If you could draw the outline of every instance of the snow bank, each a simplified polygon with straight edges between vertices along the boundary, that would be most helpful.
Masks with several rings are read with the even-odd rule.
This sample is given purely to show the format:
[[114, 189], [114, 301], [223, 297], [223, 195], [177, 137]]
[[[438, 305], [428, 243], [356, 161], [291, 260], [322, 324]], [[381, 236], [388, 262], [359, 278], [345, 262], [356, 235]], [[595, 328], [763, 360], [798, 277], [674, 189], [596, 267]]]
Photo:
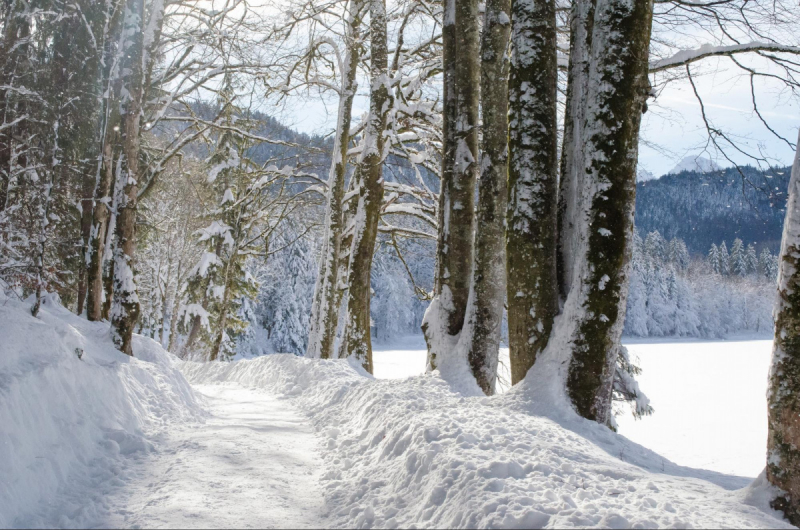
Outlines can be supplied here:
[[555, 415], [537, 402], [536, 391], [523, 385], [506, 394], [491, 398], [462, 396], [436, 375], [428, 375], [399, 380], [375, 380], [344, 360], [314, 360], [285, 355], [274, 355], [231, 363], [185, 364], [181, 367], [189, 380], [198, 383], [233, 382], [282, 394], [307, 413], [325, 441], [323, 485], [334, 524], [346, 527], [463, 527], [493, 528], [580, 527], [646, 528], [693, 527], [777, 528], [789, 526], [765, 506], [770, 494], [763, 484], [747, 487], [748, 479], [678, 466], [608, 430], [562, 409]]
[[202, 413], [186, 380], [172, 365], [170, 357], [156, 342], [135, 335], [132, 349], [137, 358], [131, 358], [115, 350], [110, 340], [108, 324], [88, 322], [60, 306], [56, 296], [48, 296], [38, 318], [30, 316], [30, 304], [6, 298], [0, 288], [0, 528], [36, 526], [81, 526], [103, 502], [103, 491], [90, 491], [87, 485], [102, 482], [113, 485], [123, 459], [151, 451], [148, 437], [172, 422], [197, 418]]

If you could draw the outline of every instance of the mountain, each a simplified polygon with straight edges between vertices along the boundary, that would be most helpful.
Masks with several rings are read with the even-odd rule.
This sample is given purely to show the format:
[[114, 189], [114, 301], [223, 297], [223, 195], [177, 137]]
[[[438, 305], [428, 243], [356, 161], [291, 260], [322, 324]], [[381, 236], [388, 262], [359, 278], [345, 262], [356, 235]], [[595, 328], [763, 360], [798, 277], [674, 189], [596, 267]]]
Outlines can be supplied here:
[[643, 182], [656, 179], [658, 178], [656, 175], [649, 171], [642, 168], [637, 168], [637, 182]]
[[697, 155], [699, 156], [688, 156], [684, 158], [674, 167], [667, 174], [678, 174], [685, 171], [700, 173], [706, 173], [720, 170], [722, 168], [713, 161], [707, 158]]
[[748, 243], [753, 243], [760, 249], [765, 245], [774, 253], [779, 249], [785, 210], [790, 168], [772, 168], [766, 171], [746, 166], [739, 169], [731, 168], [711, 172], [685, 171], [666, 175], [658, 179], [637, 183], [636, 214], [635, 223], [641, 235], [657, 229], [667, 240], [677, 236], [685, 241], [690, 252], [697, 254], [706, 254], [712, 243], [718, 244], [723, 240], [729, 244], [737, 237]]

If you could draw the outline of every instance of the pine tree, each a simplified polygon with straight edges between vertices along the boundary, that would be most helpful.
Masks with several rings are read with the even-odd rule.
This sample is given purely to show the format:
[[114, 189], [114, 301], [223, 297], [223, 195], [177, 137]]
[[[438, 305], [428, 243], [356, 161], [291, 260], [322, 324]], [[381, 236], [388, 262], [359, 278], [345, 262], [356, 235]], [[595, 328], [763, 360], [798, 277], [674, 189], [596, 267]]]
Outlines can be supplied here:
[[718, 253], [719, 265], [719, 272], [724, 276], [730, 275], [731, 271], [730, 266], [731, 262], [727, 247], [724, 240], [719, 247]]
[[714, 273], [721, 274], [721, 267], [720, 260], [719, 249], [716, 244], [712, 243], [711, 247], [708, 254], [707, 261], [711, 269]]
[[729, 269], [731, 273], [741, 277], [746, 276], [748, 272], [746, 260], [745, 248], [742, 240], [736, 237], [731, 248], [730, 261]]
[[657, 230], [647, 234], [644, 244], [645, 253], [648, 259], [654, 262], [660, 262], [668, 258], [668, 244], [661, 234]]
[[759, 261], [757, 256], [755, 247], [751, 244], [748, 244], [746, 248], [745, 253], [744, 259], [746, 268], [746, 274], [757, 274], [758, 272]]

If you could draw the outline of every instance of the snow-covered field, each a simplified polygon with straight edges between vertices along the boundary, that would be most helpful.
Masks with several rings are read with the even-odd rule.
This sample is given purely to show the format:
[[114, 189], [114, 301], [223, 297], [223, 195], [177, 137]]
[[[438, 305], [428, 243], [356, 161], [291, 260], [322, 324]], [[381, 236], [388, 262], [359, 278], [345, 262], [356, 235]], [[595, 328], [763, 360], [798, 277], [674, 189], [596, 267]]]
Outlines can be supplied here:
[[[766, 389], [772, 342], [768, 340], [713, 341], [648, 339], [625, 341], [630, 353], [639, 359], [643, 373], [637, 378], [656, 411], [654, 415], [637, 420], [627, 412], [617, 417], [619, 432], [631, 440], [652, 450], [680, 465], [750, 478], [756, 477], [765, 467], [767, 430]], [[393, 379], [420, 375], [425, 371], [426, 353], [424, 339], [420, 336], [410, 336], [389, 344], [378, 345], [375, 354], [375, 377]], [[501, 376], [507, 380], [507, 349], [501, 349]]]
[[638, 378], [641, 387], [651, 400], [655, 414], [638, 421], [628, 414], [618, 417], [619, 433], [681, 465], [747, 477], [756, 477], [765, 466], [767, 431], [767, 380], [772, 344], [769, 340], [745, 341], [679, 341], [655, 343], [632, 342], [627, 345], [629, 352], [639, 357], [643, 372]]
[[[140, 357], [131, 359], [113, 350], [104, 324], [88, 323], [49, 300], [38, 319], [29, 316], [27, 303], [0, 300], [0, 527], [249, 527], [490, 527], [494, 528], [573, 527], [658, 528], [677, 527], [787, 528], [765, 504], [770, 491], [762, 482], [718, 472], [680, 464], [574, 414], [567, 408], [543, 408], [525, 383], [494, 398], [463, 396], [436, 375], [405, 377], [424, 366], [424, 353], [410, 341], [377, 354], [378, 376], [404, 376], [399, 379], [374, 379], [344, 360], [323, 361], [278, 354], [231, 363], [181, 363], [152, 341], [137, 338], [133, 349]], [[675, 426], [680, 415], [735, 417], [747, 422], [736, 402], [695, 403], [688, 395], [689, 406], [664, 417]], [[643, 363], [658, 383], [668, 361], [649, 361], [645, 352]], [[651, 390], [655, 403], [666, 397], [657, 383]], [[749, 363], [745, 346], [736, 362]], [[741, 377], [728, 386], [751, 385]]]

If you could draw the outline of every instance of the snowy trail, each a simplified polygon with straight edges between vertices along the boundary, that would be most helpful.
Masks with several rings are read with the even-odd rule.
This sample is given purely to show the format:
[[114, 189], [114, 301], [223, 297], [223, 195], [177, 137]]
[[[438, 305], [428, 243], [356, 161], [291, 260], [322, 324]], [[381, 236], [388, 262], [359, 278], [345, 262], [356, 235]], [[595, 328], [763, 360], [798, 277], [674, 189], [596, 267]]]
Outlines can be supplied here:
[[107, 520], [96, 522], [102, 526], [118, 527], [171, 528], [213, 527], [220, 528], [300, 528], [324, 526], [325, 507], [319, 483], [320, 462], [317, 438], [307, 420], [285, 401], [266, 393], [250, 390], [234, 384], [194, 386], [195, 392], [204, 397], [210, 416], [205, 422], [181, 424], [170, 430], [158, 444], [158, 451], [143, 457], [128, 469], [126, 484], [112, 493], [108, 501]]

